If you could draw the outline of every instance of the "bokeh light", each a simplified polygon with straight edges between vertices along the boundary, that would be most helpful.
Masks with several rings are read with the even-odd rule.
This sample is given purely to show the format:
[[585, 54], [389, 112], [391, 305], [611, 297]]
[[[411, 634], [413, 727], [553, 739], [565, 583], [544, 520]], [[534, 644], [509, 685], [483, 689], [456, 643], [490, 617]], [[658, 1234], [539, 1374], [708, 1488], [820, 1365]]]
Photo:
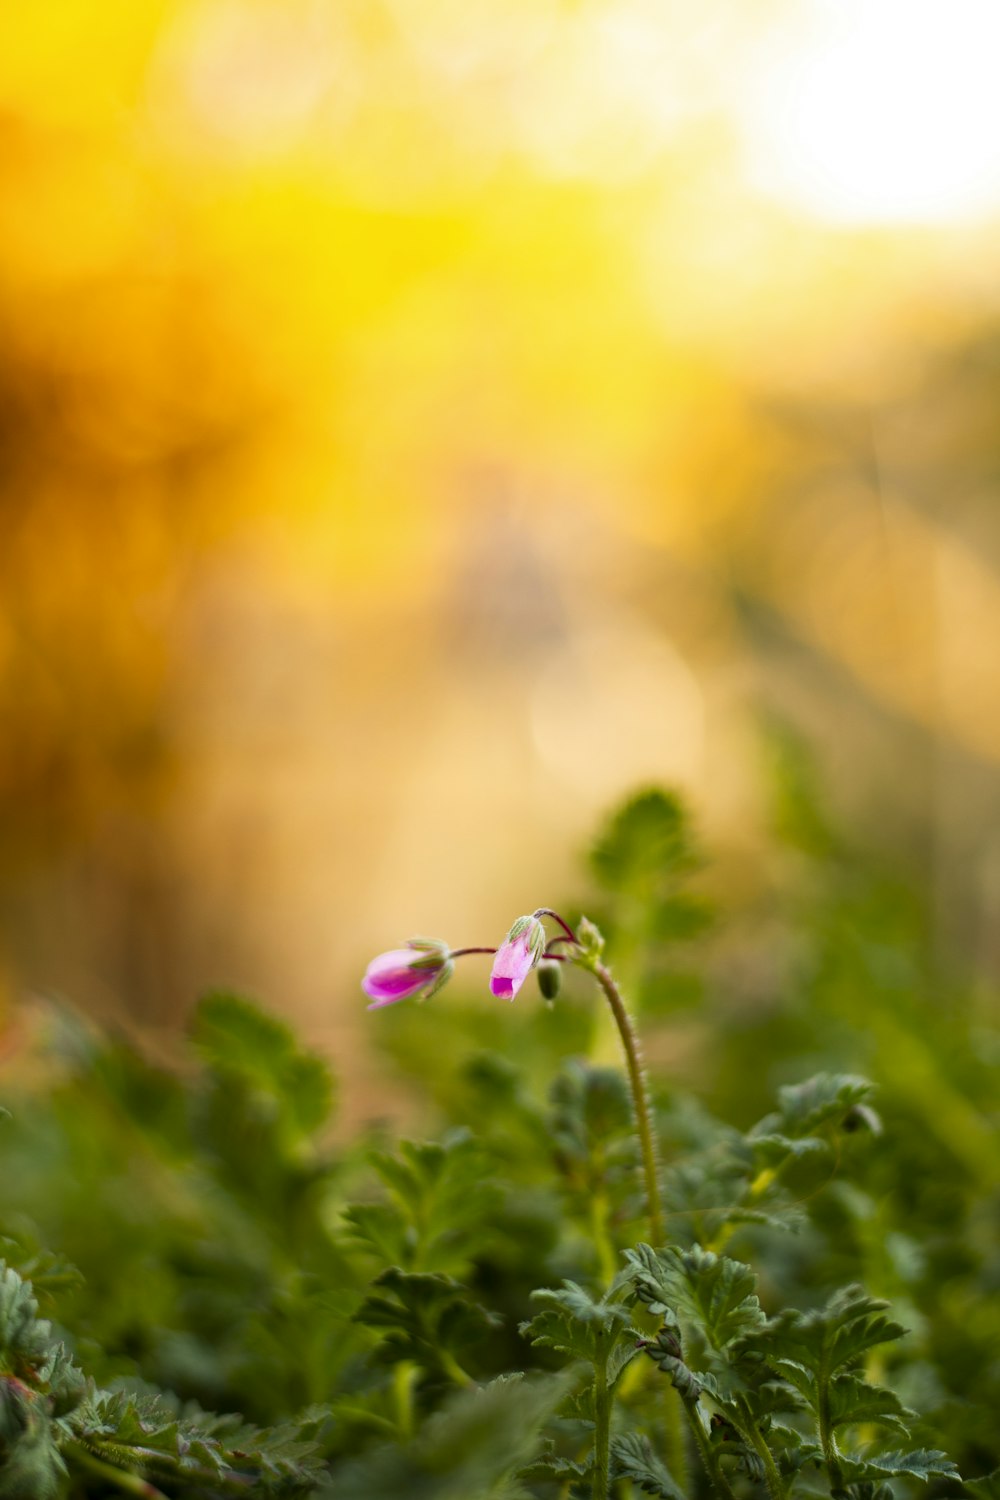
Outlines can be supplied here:
[[[943, 929], [983, 932], [996, 917], [998, 841], [991, 831], [1000, 748], [996, 502], [1000, 188], [991, 6], [712, 0], [696, 8], [647, 0], [164, 0], [151, 4], [44, 0], [0, 15], [0, 600], [3, 979], [9, 995], [58, 988], [89, 1008], [169, 1030], [207, 982], [237, 982], [298, 1016], [310, 1037], [337, 1053], [363, 1048], [359, 965], [415, 928], [482, 943], [569, 882], [594, 816], [638, 781], [670, 780], [689, 792], [719, 854], [719, 880], [744, 881], [760, 815], [752, 744], [760, 711], [780, 711], [813, 738], [847, 816], [905, 842], [930, 822]], [[348, 1111], [366, 1109], [365, 1066], [348, 1080]]]

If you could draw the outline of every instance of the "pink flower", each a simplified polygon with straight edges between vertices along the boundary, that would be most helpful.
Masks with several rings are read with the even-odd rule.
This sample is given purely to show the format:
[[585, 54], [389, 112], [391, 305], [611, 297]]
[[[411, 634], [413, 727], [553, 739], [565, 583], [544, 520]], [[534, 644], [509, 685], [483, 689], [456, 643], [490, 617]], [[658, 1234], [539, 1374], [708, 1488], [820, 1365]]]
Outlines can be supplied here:
[[539, 961], [545, 946], [545, 932], [541, 921], [535, 916], [524, 916], [516, 920], [495, 956], [490, 979], [491, 992], [496, 996], [513, 1000], [528, 974]]
[[447, 982], [454, 970], [448, 945], [438, 940], [413, 939], [403, 948], [382, 953], [371, 961], [362, 980], [362, 988], [372, 1001], [369, 1010], [381, 1007], [412, 996], [427, 999]]

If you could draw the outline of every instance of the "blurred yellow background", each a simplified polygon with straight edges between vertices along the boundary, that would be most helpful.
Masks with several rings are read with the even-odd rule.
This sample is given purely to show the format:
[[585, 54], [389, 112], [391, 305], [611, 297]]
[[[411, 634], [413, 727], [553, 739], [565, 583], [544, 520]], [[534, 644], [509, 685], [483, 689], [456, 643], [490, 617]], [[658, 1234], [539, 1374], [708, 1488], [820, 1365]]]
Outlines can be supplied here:
[[[459, 943], [498, 942], [512, 917], [574, 888], [577, 851], [600, 811], [639, 781], [670, 781], [687, 790], [734, 889], [754, 880], [760, 815], [754, 721], [775, 709], [811, 735], [847, 817], [910, 846], [937, 885], [942, 931], [999, 960], [1000, 585], [1000, 274], [1000, 109], [989, 73], [1000, 25], [986, 0], [941, 7], [881, 0], [312, 0], [41, 0], [0, 10], [0, 799], [2, 810], [0, 969], [8, 996], [58, 989], [93, 1011], [167, 1028], [207, 983], [236, 982], [298, 1017], [312, 1041], [353, 1053], [369, 1023], [356, 979], [369, 954], [425, 930]], [[364, 1110], [369, 1074], [359, 1069], [347, 1107]]]

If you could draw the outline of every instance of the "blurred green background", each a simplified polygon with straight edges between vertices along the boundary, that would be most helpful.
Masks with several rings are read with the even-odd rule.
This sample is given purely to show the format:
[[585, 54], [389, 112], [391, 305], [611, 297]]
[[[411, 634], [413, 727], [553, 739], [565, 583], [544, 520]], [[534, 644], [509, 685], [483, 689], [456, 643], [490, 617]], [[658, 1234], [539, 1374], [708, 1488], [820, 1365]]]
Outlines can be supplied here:
[[[667, 781], [688, 793], [712, 856], [711, 894], [730, 913], [717, 982], [740, 1017], [773, 1006], [789, 950], [773, 901], [785, 868], [768, 838], [774, 717], [809, 743], [852, 860], [892, 870], [915, 904], [914, 933], [990, 1025], [1000, 952], [998, 474], [1000, 129], [988, 66], [999, 26], [991, 5], [964, 0], [951, 15], [894, 0], [706, 0], [697, 7], [646, 0], [105, 0], [41, 0], [0, 14], [0, 962], [8, 1055], [23, 1055], [26, 994], [60, 991], [97, 1016], [130, 1021], [165, 1044], [206, 983], [236, 983], [265, 997], [343, 1068], [346, 1119], [384, 1111], [357, 976], [369, 954], [425, 930], [459, 943], [498, 942], [513, 915], [577, 890], [577, 857], [601, 812], [638, 783]], [[899, 1014], [918, 1016], [904, 982]]]

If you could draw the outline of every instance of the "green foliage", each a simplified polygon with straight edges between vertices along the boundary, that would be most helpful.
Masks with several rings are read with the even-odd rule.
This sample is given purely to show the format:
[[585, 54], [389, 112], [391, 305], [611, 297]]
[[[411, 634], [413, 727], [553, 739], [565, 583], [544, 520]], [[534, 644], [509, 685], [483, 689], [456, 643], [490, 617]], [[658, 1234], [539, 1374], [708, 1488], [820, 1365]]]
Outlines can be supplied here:
[[217, 1417], [181, 1407], [174, 1397], [100, 1389], [85, 1377], [39, 1312], [31, 1287], [13, 1268], [0, 1263], [0, 1495], [7, 1500], [54, 1500], [94, 1478], [155, 1498], [160, 1482], [193, 1493], [206, 1485], [218, 1493], [252, 1487], [261, 1495], [304, 1495], [312, 1489], [318, 1474], [318, 1445], [312, 1438], [308, 1413], [295, 1425], [262, 1431], [233, 1417]]
[[[767, 994], [744, 994], [755, 938], [712, 935], [697, 845], [683, 806], [667, 793], [646, 791], [610, 818], [592, 853], [601, 931], [584, 919], [573, 926], [647, 1013], [647, 1054], [666, 1060], [653, 1083], [666, 1243], [645, 1244], [645, 1195], [626, 1075], [609, 1061], [593, 988], [567, 965], [554, 1003], [498, 1007], [453, 985], [429, 1005], [393, 1007], [372, 1029], [437, 1111], [427, 1139], [395, 1141], [378, 1132], [333, 1146], [331, 1074], [287, 1026], [236, 995], [211, 994], [194, 1013], [188, 1054], [170, 1067], [52, 1007], [38, 1060], [4, 1088], [11, 1114], [0, 1129], [0, 1500], [104, 1500], [116, 1493], [195, 1500], [240, 1494], [426, 1500], [626, 1500], [641, 1493], [665, 1500], [910, 1500], [924, 1483], [954, 1494], [960, 1467], [976, 1500], [996, 1500], [1000, 1395], [995, 1099], [988, 1027], [927, 949], [921, 892], [858, 859], [815, 801], [815, 783], [790, 740], [775, 755], [779, 870], [765, 922]], [[698, 987], [678, 961], [697, 965], [704, 1005], [678, 1022], [677, 1005]]]
[[823, 1308], [807, 1312], [788, 1308], [768, 1320], [756, 1295], [756, 1278], [748, 1266], [700, 1249], [655, 1251], [643, 1244], [628, 1254], [636, 1296], [664, 1322], [646, 1349], [660, 1370], [667, 1374], [689, 1408], [692, 1421], [700, 1425], [702, 1401], [707, 1400], [716, 1413], [716, 1431], [706, 1442], [709, 1469], [732, 1457], [749, 1476], [767, 1480], [770, 1488], [786, 1495], [807, 1468], [824, 1465], [832, 1495], [848, 1486], [902, 1476], [958, 1478], [955, 1464], [940, 1451], [842, 1450], [838, 1443], [844, 1428], [887, 1428], [908, 1438], [917, 1419], [892, 1391], [870, 1384], [856, 1371], [875, 1347], [902, 1338], [906, 1330], [886, 1316], [886, 1304], [851, 1286], [835, 1293]]
[[659, 1500], [684, 1500], [684, 1492], [678, 1485], [664, 1463], [654, 1451], [648, 1438], [637, 1432], [628, 1432], [614, 1439], [611, 1446], [614, 1477], [629, 1480], [643, 1492], [655, 1496]]
[[542, 1445], [542, 1429], [563, 1397], [566, 1381], [556, 1376], [527, 1379], [499, 1378], [483, 1388], [454, 1396], [409, 1442], [382, 1446], [358, 1464], [345, 1465], [326, 1494], [339, 1500], [467, 1500], [525, 1500], [529, 1493], [518, 1478], [518, 1471], [527, 1469]]
[[371, 1290], [354, 1315], [356, 1321], [381, 1332], [383, 1339], [377, 1356], [389, 1364], [412, 1362], [426, 1370], [439, 1371], [445, 1378], [456, 1379], [461, 1386], [471, 1384], [471, 1377], [464, 1371], [463, 1362], [499, 1320], [482, 1306], [470, 1300], [467, 1287], [449, 1277], [431, 1273], [411, 1273], [392, 1266], [375, 1279]]
[[618, 969], [626, 972], [641, 1010], [662, 1013], [696, 1000], [701, 992], [700, 976], [677, 965], [675, 948], [703, 936], [712, 926], [712, 909], [704, 896], [688, 887], [689, 878], [700, 869], [701, 858], [686, 808], [676, 795], [652, 787], [631, 798], [610, 817], [591, 848], [590, 867], [606, 898], [599, 911], [601, 928], [613, 944]]
[[532, 1301], [541, 1306], [541, 1311], [521, 1325], [521, 1332], [533, 1345], [548, 1347], [568, 1356], [592, 1364], [602, 1363], [608, 1384], [612, 1386], [636, 1350], [635, 1335], [628, 1310], [612, 1298], [595, 1298], [574, 1282], [568, 1281], [559, 1289], [544, 1288], [532, 1292]]
[[449, 1271], [464, 1267], [487, 1236], [489, 1220], [497, 1206], [499, 1192], [489, 1178], [484, 1152], [467, 1129], [456, 1129], [441, 1142], [401, 1142], [396, 1153], [372, 1152], [371, 1163], [388, 1194], [388, 1202], [352, 1205], [345, 1210], [345, 1220], [377, 1256], [410, 1269]]
[[654, 1315], [697, 1335], [705, 1351], [723, 1354], [734, 1341], [755, 1333], [765, 1319], [756, 1294], [756, 1278], [749, 1267], [696, 1246], [684, 1251], [673, 1247], [657, 1252], [642, 1244], [626, 1254], [637, 1294]]

